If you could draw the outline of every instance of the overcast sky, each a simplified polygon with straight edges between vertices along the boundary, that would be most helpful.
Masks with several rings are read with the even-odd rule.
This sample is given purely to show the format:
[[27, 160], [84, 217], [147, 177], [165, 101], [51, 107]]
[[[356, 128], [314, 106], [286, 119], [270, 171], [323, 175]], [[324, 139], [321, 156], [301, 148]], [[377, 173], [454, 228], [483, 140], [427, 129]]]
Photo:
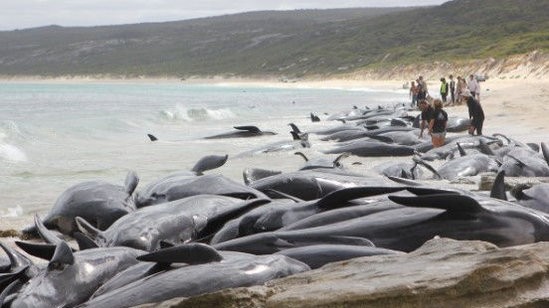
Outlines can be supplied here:
[[261, 10], [287, 10], [317, 8], [374, 7], [437, 5], [449, 0], [339, 0], [0, 0], [0, 30], [9, 30], [29, 28], [55, 24], [63, 26], [87, 26], [170, 21]]

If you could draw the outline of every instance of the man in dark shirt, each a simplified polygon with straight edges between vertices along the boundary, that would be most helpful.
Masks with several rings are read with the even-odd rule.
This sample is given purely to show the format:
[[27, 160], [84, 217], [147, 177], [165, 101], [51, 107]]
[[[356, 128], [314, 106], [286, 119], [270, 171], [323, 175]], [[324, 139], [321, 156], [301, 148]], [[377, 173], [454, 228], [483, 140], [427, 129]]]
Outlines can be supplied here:
[[483, 124], [485, 117], [483, 109], [479, 102], [473, 97], [470, 91], [466, 90], [461, 94], [466, 101], [468, 107], [469, 117], [471, 121], [471, 125], [469, 129], [469, 134], [473, 135], [476, 129], [477, 135], [482, 135]]
[[419, 137], [422, 138], [423, 136], [423, 132], [425, 128], [428, 128], [429, 121], [433, 118], [434, 110], [432, 106], [426, 101], [428, 100], [421, 100], [419, 104], [419, 107], [422, 112], [421, 111], [421, 116], [420, 129], [421, 129]]

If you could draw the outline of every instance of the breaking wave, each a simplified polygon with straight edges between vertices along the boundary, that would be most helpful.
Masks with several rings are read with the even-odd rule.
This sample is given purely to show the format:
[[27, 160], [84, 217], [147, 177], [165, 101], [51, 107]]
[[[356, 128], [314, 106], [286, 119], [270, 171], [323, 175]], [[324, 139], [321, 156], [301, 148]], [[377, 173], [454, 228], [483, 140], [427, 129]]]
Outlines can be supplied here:
[[185, 122], [200, 121], [219, 120], [233, 118], [237, 116], [228, 108], [213, 109], [203, 108], [188, 108], [178, 105], [172, 110], [162, 110], [160, 113], [162, 120], [173, 122], [177, 122], [181, 121]]

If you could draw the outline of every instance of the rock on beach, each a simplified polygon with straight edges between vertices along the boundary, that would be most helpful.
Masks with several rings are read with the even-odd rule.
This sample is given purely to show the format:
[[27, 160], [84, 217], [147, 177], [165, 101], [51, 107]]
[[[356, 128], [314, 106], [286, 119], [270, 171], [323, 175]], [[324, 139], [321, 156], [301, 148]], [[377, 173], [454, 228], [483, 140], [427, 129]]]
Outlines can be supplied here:
[[494, 244], [478, 241], [459, 241], [443, 238], [436, 238], [427, 242], [417, 250], [407, 254], [399, 255], [365, 257], [329, 264], [319, 269], [272, 281], [263, 286], [229, 289], [192, 298], [182, 298], [152, 305], [143, 305], [139, 307], [273, 307], [430, 307], [549, 307], [549, 243], [545, 242], [499, 249]]

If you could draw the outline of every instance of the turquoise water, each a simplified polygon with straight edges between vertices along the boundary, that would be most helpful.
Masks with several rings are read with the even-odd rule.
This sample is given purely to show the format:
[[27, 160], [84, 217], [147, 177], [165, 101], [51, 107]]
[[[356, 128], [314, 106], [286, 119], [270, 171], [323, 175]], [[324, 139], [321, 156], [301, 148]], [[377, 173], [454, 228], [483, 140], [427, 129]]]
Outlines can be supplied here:
[[[390, 105], [407, 101], [407, 91], [400, 89], [383, 91], [364, 88], [351, 90], [333, 89], [294, 89], [213, 85], [195, 85], [171, 83], [0, 83], [0, 216], [27, 215], [49, 209], [61, 193], [70, 186], [86, 180], [101, 180], [122, 184], [127, 171], [134, 170], [141, 177], [139, 188], [153, 180], [173, 171], [188, 169], [202, 156], [212, 154], [233, 156], [261, 145], [290, 139], [288, 123], [293, 122], [306, 129], [337, 124], [333, 122], [310, 123], [309, 113], [313, 112], [323, 118], [330, 114], [351, 109], [353, 105], [362, 106]], [[254, 167], [284, 170], [291, 170], [302, 162], [291, 153], [283, 152], [233, 159], [217, 171], [241, 182], [243, 168]], [[255, 125], [264, 130], [275, 131], [279, 135], [248, 139], [204, 140], [200, 138], [229, 131], [236, 125]], [[306, 150], [315, 153], [327, 145], [313, 142], [313, 148]], [[147, 132], [160, 138], [154, 144], [146, 137]]]

